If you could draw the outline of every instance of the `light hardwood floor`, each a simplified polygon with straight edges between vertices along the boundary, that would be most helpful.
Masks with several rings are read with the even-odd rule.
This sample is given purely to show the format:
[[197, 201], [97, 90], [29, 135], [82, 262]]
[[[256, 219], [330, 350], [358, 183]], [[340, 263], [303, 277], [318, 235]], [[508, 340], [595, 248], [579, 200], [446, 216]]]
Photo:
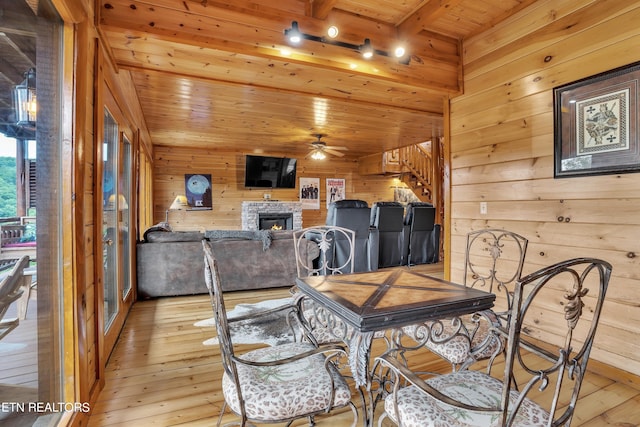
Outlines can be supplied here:
[[[218, 346], [205, 346], [201, 343], [212, 335], [212, 330], [193, 326], [194, 322], [213, 316], [207, 295], [165, 298], [135, 303], [107, 366], [106, 385], [92, 409], [89, 427], [143, 425], [176, 426], [214, 426], [222, 406], [223, 398], [220, 388], [221, 370]], [[573, 425], [586, 427], [605, 426], [640, 426], [640, 378], [591, 360], [590, 372], [585, 380]], [[224, 295], [228, 310], [238, 303], [250, 303], [272, 298], [280, 298], [289, 295], [287, 288], [267, 291], [235, 292]], [[412, 362], [433, 371], [447, 372], [450, 368], [437, 357], [426, 351], [412, 356]], [[317, 418], [317, 426], [343, 427], [351, 424], [351, 411]], [[223, 419], [229, 423], [237, 418], [229, 414]], [[302, 421], [294, 425], [307, 425]]]

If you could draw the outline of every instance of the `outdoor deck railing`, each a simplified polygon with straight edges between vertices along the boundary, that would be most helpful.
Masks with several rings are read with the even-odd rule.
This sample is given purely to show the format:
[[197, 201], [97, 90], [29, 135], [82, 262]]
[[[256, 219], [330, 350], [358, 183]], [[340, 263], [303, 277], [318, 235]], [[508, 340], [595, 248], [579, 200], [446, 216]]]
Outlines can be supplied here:
[[36, 260], [36, 248], [35, 233], [29, 233], [29, 228], [34, 227], [35, 217], [13, 217], [9, 218], [0, 218], [0, 269], [8, 268], [23, 255], [29, 255], [32, 260]]

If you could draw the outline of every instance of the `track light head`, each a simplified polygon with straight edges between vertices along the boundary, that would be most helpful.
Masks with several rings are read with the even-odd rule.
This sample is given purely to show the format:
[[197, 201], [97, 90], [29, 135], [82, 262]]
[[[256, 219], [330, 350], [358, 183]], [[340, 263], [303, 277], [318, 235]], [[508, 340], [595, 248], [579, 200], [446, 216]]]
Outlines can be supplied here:
[[364, 44], [359, 47], [360, 51], [365, 59], [369, 59], [373, 57], [374, 51], [373, 47], [371, 44], [370, 39], [366, 38], [364, 41]]
[[292, 21], [292, 24], [290, 29], [286, 29], [284, 32], [288, 39], [290, 43], [296, 44], [300, 43], [302, 39], [302, 35], [299, 29], [297, 21]]

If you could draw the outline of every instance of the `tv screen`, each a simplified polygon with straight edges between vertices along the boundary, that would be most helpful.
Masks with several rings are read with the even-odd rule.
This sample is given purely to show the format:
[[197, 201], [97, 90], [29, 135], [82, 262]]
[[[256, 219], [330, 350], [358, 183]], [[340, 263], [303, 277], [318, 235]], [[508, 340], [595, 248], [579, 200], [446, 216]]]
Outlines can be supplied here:
[[296, 180], [296, 159], [288, 158], [248, 155], [247, 154], [245, 168], [245, 187], [283, 188], [295, 188]]

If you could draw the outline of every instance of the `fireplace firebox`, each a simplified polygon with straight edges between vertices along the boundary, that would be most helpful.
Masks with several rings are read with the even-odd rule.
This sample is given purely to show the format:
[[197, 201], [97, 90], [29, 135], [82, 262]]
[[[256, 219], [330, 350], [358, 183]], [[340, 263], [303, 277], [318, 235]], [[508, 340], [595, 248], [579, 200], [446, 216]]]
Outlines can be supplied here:
[[302, 213], [302, 203], [297, 201], [284, 202], [280, 201], [267, 200], [263, 201], [242, 201], [242, 230], [260, 230], [260, 226], [259, 215], [282, 214], [293, 214], [292, 226], [291, 230], [299, 230], [303, 228]]
[[293, 230], [293, 213], [258, 213], [258, 224], [260, 230]]

